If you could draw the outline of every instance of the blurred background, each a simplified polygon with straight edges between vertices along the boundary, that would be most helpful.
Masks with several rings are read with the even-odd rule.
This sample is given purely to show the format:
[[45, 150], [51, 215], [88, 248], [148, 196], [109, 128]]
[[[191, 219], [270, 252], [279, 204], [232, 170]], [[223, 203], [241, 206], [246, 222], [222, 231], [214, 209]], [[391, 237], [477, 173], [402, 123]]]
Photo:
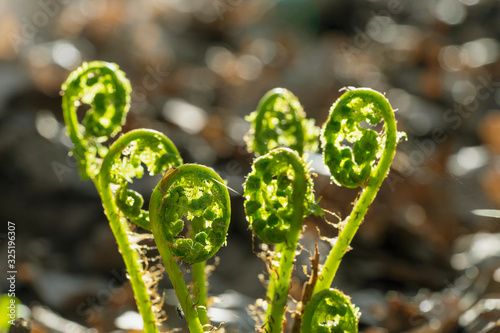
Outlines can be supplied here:
[[[144, 127], [160, 130], [174, 141], [186, 162], [196, 162], [213, 167], [235, 192], [231, 192], [233, 214], [227, 246], [219, 252], [220, 262], [210, 278], [210, 292], [219, 298], [212, 311], [215, 323], [224, 322], [228, 332], [254, 332], [254, 323], [245, 310], [266, 292], [258, 277], [266, 268], [257, 256], [258, 242], [253, 239], [243, 212], [242, 185], [254, 157], [246, 152], [243, 137], [249, 127], [243, 117], [255, 109], [261, 97], [273, 87], [285, 87], [298, 96], [307, 114], [320, 126], [327, 118], [329, 107], [341, 94], [340, 89], [347, 86], [368, 87], [384, 92], [397, 112], [398, 126], [408, 134], [408, 140], [399, 145], [393, 168], [341, 265], [333, 285], [350, 295], [362, 312], [360, 332], [500, 332], [500, 223], [494, 216], [500, 207], [500, 1], [496, 0], [313, 0], [119, 0], [0, 0], [0, 221], [4, 227], [0, 236], [1, 291], [6, 292], [7, 221], [16, 223], [16, 296], [23, 302], [25, 314], [33, 319], [33, 332], [140, 332], [132, 293], [117, 248], [93, 184], [79, 179], [75, 161], [67, 153], [73, 147], [65, 133], [61, 108], [60, 87], [70, 72], [84, 61], [103, 60], [117, 63], [130, 80], [133, 88], [132, 104], [124, 131]], [[316, 193], [322, 207], [345, 218], [357, 193], [331, 185], [317, 154], [310, 154], [316, 173]], [[166, 329], [184, 329], [167, 277], [159, 285], [165, 292]], [[318, 239], [317, 227], [327, 237], [335, 237], [337, 230], [322, 219], [308, 219], [302, 245], [309, 250]], [[305, 249], [298, 258], [290, 295], [299, 299], [301, 285], [307, 278], [300, 266], [309, 264], [309, 255]], [[147, 198], [158, 179], [146, 179], [137, 184]], [[329, 244], [319, 240], [322, 261], [328, 252]], [[326, 216], [329, 222], [339, 222], [332, 216]]]

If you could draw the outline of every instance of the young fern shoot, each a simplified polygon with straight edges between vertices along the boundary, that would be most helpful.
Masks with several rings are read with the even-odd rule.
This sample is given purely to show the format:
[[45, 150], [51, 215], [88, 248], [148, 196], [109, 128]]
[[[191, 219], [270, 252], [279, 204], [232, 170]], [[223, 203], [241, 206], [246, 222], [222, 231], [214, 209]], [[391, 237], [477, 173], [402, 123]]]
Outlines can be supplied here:
[[[145, 164], [150, 174], [157, 174], [182, 163], [179, 153], [170, 140], [161, 133], [155, 131], [141, 130], [132, 131], [119, 138], [108, 150], [102, 143], [114, 136], [120, 131], [129, 107], [130, 84], [116, 65], [98, 61], [85, 64], [70, 74], [63, 86], [63, 110], [68, 133], [75, 145], [73, 152], [78, 161], [80, 176], [84, 179], [92, 179], [103, 203], [105, 212], [125, 263], [135, 295], [138, 308], [144, 322], [144, 332], [158, 332], [157, 322], [160, 310], [154, 306], [161, 302], [159, 298], [151, 300], [150, 295], [154, 294], [153, 289], [157, 280], [143, 267], [143, 257], [138, 252], [137, 241], [133, 239], [127, 218], [148, 230], [149, 222], [148, 212], [142, 209], [143, 200], [140, 194], [127, 188], [133, 178], [142, 178], [144, 171], [142, 164]], [[90, 104], [90, 108], [83, 119], [82, 125], [78, 123], [77, 110], [81, 103]], [[119, 189], [114, 194], [111, 185], [115, 186]]]
[[314, 125], [314, 119], [305, 119], [305, 113], [301, 105], [296, 96], [286, 89], [280, 88], [275, 88], [264, 95], [260, 101], [256, 110], [249, 114], [245, 119], [251, 123], [251, 129], [245, 138], [247, 145], [249, 151], [254, 152], [258, 156], [263, 155], [275, 148], [280, 147], [287, 147], [297, 151], [300, 156], [303, 156], [306, 151], [317, 151], [318, 147], [318, 142], [319, 128]]
[[[73, 152], [77, 160], [81, 179], [93, 179], [98, 175], [100, 167], [100, 160], [108, 151], [101, 143], [113, 137], [120, 132], [130, 106], [130, 98], [131, 86], [125, 75], [115, 64], [98, 61], [94, 61], [89, 63], [85, 63], [70, 74], [62, 87], [63, 98], [62, 103], [64, 119], [67, 126], [68, 135], [75, 145]], [[78, 123], [77, 110], [82, 103], [90, 106], [85, 115], [81, 124]]]
[[308, 333], [312, 332], [319, 333], [341, 332], [354, 333], [358, 332], [359, 309], [352, 305], [350, 298], [339, 291], [335, 289], [326, 289], [319, 292], [308, 302], [302, 318], [301, 333]]
[[[159, 174], [174, 166], [182, 164], [182, 160], [175, 146], [166, 136], [159, 132], [151, 130], [140, 129], [128, 132], [115, 141], [104, 158], [99, 175], [100, 192], [105, 211], [125, 261], [130, 261], [129, 266], [141, 264], [141, 255], [134, 249], [137, 244], [130, 243], [130, 249], [125, 245], [130, 233], [128, 229], [127, 219], [146, 230], [151, 230], [148, 211], [143, 209], [144, 200], [139, 193], [128, 188], [129, 183], [132, 183], [134, 178], [143, 178], [145, 164], [150, 175]], [[128, 271], [132, 281], [143, 279], [151, 295], [151, 290], [158, 281], [147, 277], [145, 273], [133, 269]], [[158, 295], [153, 301], [153, 311], [160, 312], [160, 308], [154, 309], [163, 302]], [[146, 296], [135, 292], [136, 298], [141, 300]], [[145, 307], [149, 305], [141, 301], [138, 306]], [[112, 188], [116, 189], [114, 194]]]
[[[339, 232], [338, 238], [327, 258], [313, 292], [313, 296], [330, 288], [339, 265], [364, 217], [389, 171], [396, 150], [396, 146], [399, 139], [393, 110], [387, 99], [382, 94], [367, 88], [361, 88], [348, 91], [341, 96], [332, 106], [329, 117], [322, 130], [321, 137], [324, 161], [331, 173], [331, 178], [337, 185], [352, 188], [361, 187], [361, 192], [349, 217]], [[383, 120], [385, 128], [382, 135], [367, 127], [376, 125]], [[345, 140], [353, 146], [344, 145]], [[364, 126], [364, 121], [368, 126]]]
[[245, 207], [245, 213], [252, 229], [262, 241], [268, 244], [275, 244], [275, 253], [271, 259], [269, 271], [270, 279], [267, 294], [268, 307], [264, 327], [264, 332], [271, 333], [281, 332], [287, 303], [289, 286], [294, 264], [295, 255], [304, 218], [317, 211], [317, 206], [314, 200], [313, 185], [308, 169], [296, 151], [286, 148], [277, 148], [255, 160], [250, 173], [244, 185]]
[[151, 231], [151, 226], [149, 220], [149, 211], [142, 209], [144, 201], [141, 195], [137, 192], [128, 188], [129, 183], [132, 183], [134, 178], [142, 178], [144, 171], [144, 164], [147, 168], [150, 175], [155, 175], [163, 173], [167, 170], [174, 166], [178, 166], [182, 164], [182, 160], [176, 147], [166, 136], [159, 132], [153, 130], [143, 129], [139, 129], [128, 132], [115, 141], [111, 146], [108, 153], [103, 160], [100, 176], [100, 182], [102, 190], [106, 192], [106, 195], [112, 193], [111, 187], [112, 184], [116, 191], [112, 197], [117, 207], [127, 219], [144, 229]]
[[[211, 329], [206, 312], [206, 282], [204, 273], [205, 261], [210, 258], [225, 244], [231, 215], [229, 195], [227, 188], [222, 179], [210, 168], [195, 164], [186, 164], [169, 170], [153, 191], [150, 202], [150, 221], [155, 240], [185, 316], [191, 333], [201, 332]], [[177, 264], [177, 259], [193, 265], [193, 276], [197, 297], [194, 303]], [[184, 220], [190, 221], [186, 236], [182, 236], [181, 232], [186, 229]]]

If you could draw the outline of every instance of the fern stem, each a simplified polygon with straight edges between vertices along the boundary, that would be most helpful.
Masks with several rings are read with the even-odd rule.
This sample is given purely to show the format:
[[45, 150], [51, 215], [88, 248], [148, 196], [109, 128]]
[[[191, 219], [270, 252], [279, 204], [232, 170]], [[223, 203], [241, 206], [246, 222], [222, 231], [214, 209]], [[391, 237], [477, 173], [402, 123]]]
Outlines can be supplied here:
[[191, 333], [202, 333], [203, 331], [202, 325], [200, 321], [198, 312], [192, 300], [187, 287], [177, 263], [168, 246], [157, 247], [163, 259], [166, 270], [175, 290], [178, 299], [185, 316], [189, 329]]
[[162, 197], [160, 191], [155, 190], [152, 194], [150, 203], [151, 223], [152, 229], [158, 249], [162, 258], [167, 272], [177, 296], [179, 302], [183, 311], [191, 333], [202, 333], [203, 331], [202, 325], [200, 321], [198, 312], [192, 300], [188, 289], [181, 272], [177, 264], [176, 259], [173, 255], [170, 249], [170, 244], [167, 244], [167, 237], [161, 223], [155, 221], [158, 215], [154, 210], [161, 206]]
[[377, 109], [383, 118], [385, 127], [385, 144], [378, 164], [371, 174], [365, 185], [363, 190], [347, 220], [347, 222], [340, 232], [337, 240], [326, 260], [313, 292], [313, 296], [323, 290], [330, 288], [340, 263], [361, 223], [369, 208], [376, 196], [383, 181], [389, 172], [391, 164], [395, 154], [398, 137], [395, 118], [393, 110], [391, 106], [385, 97], [376, 91], [369, 89], [356, 89], [345, 93], [333, 107], [343, 108], [352, 100], [356, 98], [361, 99], [363, 103]]
[[273, 259], [271, 263], [269, 287], [267, 293], [267, 298], [269, 301], [264, 332], [277, 333], [282, 331], [284, 317], [288, 296], [289, 287], [294, 265], [294, 260], [299, 239], [301, 232], [305, 209], [304, 202], [308, 188], [307, 185], [306, 173], [302, 161], [295, 157], [297, 156], [285, 149], [279, 150], [293, 169], [294, 173], [293, 190], [291, 199], [289, 205], [294, 208], [289, 223], [290, 228], [286, 235], [285, 241], [275, 245], [275, 251], [278, 263], [275, 267]]
[[101, 196], [105, 213], [109, 221], [113, 233], [115, 237], [127, 269], [139, 312], [144, 320], [144, 333], [154, 333], [158, 332], [155, 314], [154, 314], [147, 286], [143, 278], [146, 273], [143, 268], [142, 263], [142, 259], [137, 251], [133, 249], [128, 236], [130, 232], [128, 222], [120, 213], [114, 202], [112, 193], [110, 187], [101, 187], [99, 181], [95, 181], [97, 189]]
[[205, 327], [210, 327], [210, 322], [207, 313], [208, 306], [207, 301], [207, 280], [205, 271], [206, 265], [206, 260], [198, 263], [192, 264], [192, 274], [194, 286], [195, 303], [197, 304], [198, 312], [201, 324]]

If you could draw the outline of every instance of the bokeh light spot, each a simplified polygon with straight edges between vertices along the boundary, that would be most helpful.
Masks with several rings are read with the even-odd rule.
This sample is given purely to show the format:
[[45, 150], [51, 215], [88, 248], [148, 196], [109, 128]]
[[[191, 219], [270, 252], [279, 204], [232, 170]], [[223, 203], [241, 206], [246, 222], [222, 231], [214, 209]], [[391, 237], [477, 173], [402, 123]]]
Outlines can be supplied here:
[[64, 68], [69, 69], [73, 69], [77, 67], [81, 61], [81, 57], [80, 53], [76, 47], [66, 41], [59, 41], [55, 43], [52, 52], [52, 56], [55, 63]]
[[207, 120], [207, 115], [204, 110], [181, 99], [169, 99], [164, 105], [163, 110], [163, 114], [165, 118], [178, 126], [186, 132], [190, 134], [195, 134], [201, 131], [205, 127]]
[[439, 0], [435, 5], [433, 9], [435, 17], [441, 21], [447, 24], [452, 25], [456, 25], [461, 23], [466, 19], [467, 13], [464, 5], [456, 0]]
[[50, 140], [55, 138], [59, 132], [59, 124], [57, 120], [54, 116], [53, 113], [47, 110], [41, 110], [36, 114], [35, 123], [36, 128], [39, 134], [43, 137]]

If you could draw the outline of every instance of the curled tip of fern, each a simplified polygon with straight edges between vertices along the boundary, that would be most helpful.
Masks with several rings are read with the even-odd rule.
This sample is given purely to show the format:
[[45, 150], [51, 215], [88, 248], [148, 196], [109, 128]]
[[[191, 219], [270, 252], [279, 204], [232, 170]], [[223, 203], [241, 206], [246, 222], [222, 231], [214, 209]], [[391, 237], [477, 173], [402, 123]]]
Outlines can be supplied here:
[[[222, 179], [210, 168], [194, 164], [186, 164], [169, 170], [154, 190], [150, 204], [151, 223], [155, 237], [160, 234], [162, 244], [169, 247], [175, 257], [192, 264], [205, 261], [214, 255], [226, 241], [230, 218], [230, 204], [228, 190]], [[187, 228], [187, 235], [181, 234]], [[185, 221], [189, 221], [189, 226], [185, 226]]]
[[361, 314], [358, 308], [351, 303], [350, 298], [337, 289], [325, 289], [314, 296], [306, 305], [302, 320], [301, 332], [306, 333], [312, 332], [323, 333], [337, 332], [340, 333], [358, 333], [358, 322]]
[[[378, 164], [376, 163], [386, 151], [393, 151], [398, 141], [393, 110], [385, 96], [371, 89], [365, 88], [360, 88], [347, 91], [335, 102], [331, 108], [329, 117], [322, 129], [321, 138], [324, 161], [331, 173], [332, 179], [337, 185], [353, 188], [365, 185], [374, 174]], [[385, 124], [385, 130], [380, 134], [373, 128], [383, 120]]]
[[[80, 176], [84, 179], [94, 178], [99, 172], [99, 159], [105, 156], [107, 149], [101, 144], [118, 133], [125, 121], [130, 105], [130, 96], [131, 88], [130, 83], [123, 72], [119, 70], [116, 64], [99, 61], [84, 63], [69, 75], [66, 81], [62, 86], [63, 98], [63, 112], [69, 136], [75, 145], [74, 153], [78, 161]], [[89, 105], [81, 124], [78, 122], [77, 111], [81, 104]]]
[[116, 140], [111, 146], [102, 163], [100, 180], [103, 187], [106, 188], [112, 184], [116, 189], [114, 198], [117, 206], [120, 210], [130, 221], [147, 230], [151, 230], [148, 211], [142, 209], [144, 201], [141, 194], [129, 188], [129, 184], [132, 183], [134, 178], [142, 178], [146, 170], [151, 175], [159, 174], [174, 166], [182, 164], [182, 160], [177, 149], [170, 139], [160, 132], [152, 130], [139, 129], [128, 132]]
[[123, 72], [119, 70], [116, 64], [99, 61], [92, 61], [94, 62], [84, 63], [77, 69], [71, 73], [62, 87], [64, 93], [63, 98], [69, 99], [69, 107], [76, 108], [81, 103], [87, 104], [92, 107], [87, 111], [82, 123], [85, 130], [83, 135], [93, 137], [99, 140], [104, 140], [117, 134], [125, 120], [130, 104], [130, 96], [131, 88], [130, 83]]
[[[244, 186], [245, 206], [245, 211], [251, 227], [263, 242], [270, 244], [282, 243], [286, 241], [287, 235], [291, 229], [301, 228], [301, 225], [297, 226], [290, 225], [291, 217], [297, 206], [304, 205], [304, 217], [316, 211], [317, 206], [314, 200], [313, 185], [308, 169], [296, 151], [286, 148], [277, 148], [256, 159], [252, 167], [252, 171], [247, 178]], [[297, 187], [305, 188], [305, 198], [297, 198]]]
[[302, 156], [306, 150], [315, 151], [318, 149], [317, 139], [319, 134], [319, 128], [314, 125], [314, 119], [305, 119], [305, 113], [299, 101], [295, 95], [289, 91], [283, 88], [275, 88], [266, 93], [260, 101], [257, 109], [245, 118], [251, 123], [250, 131], [245, 138], [249, 152], [254, 152], [258, 155], [263, 155], [275, 148], [280, 147], [288, 147], [296, 151]]

